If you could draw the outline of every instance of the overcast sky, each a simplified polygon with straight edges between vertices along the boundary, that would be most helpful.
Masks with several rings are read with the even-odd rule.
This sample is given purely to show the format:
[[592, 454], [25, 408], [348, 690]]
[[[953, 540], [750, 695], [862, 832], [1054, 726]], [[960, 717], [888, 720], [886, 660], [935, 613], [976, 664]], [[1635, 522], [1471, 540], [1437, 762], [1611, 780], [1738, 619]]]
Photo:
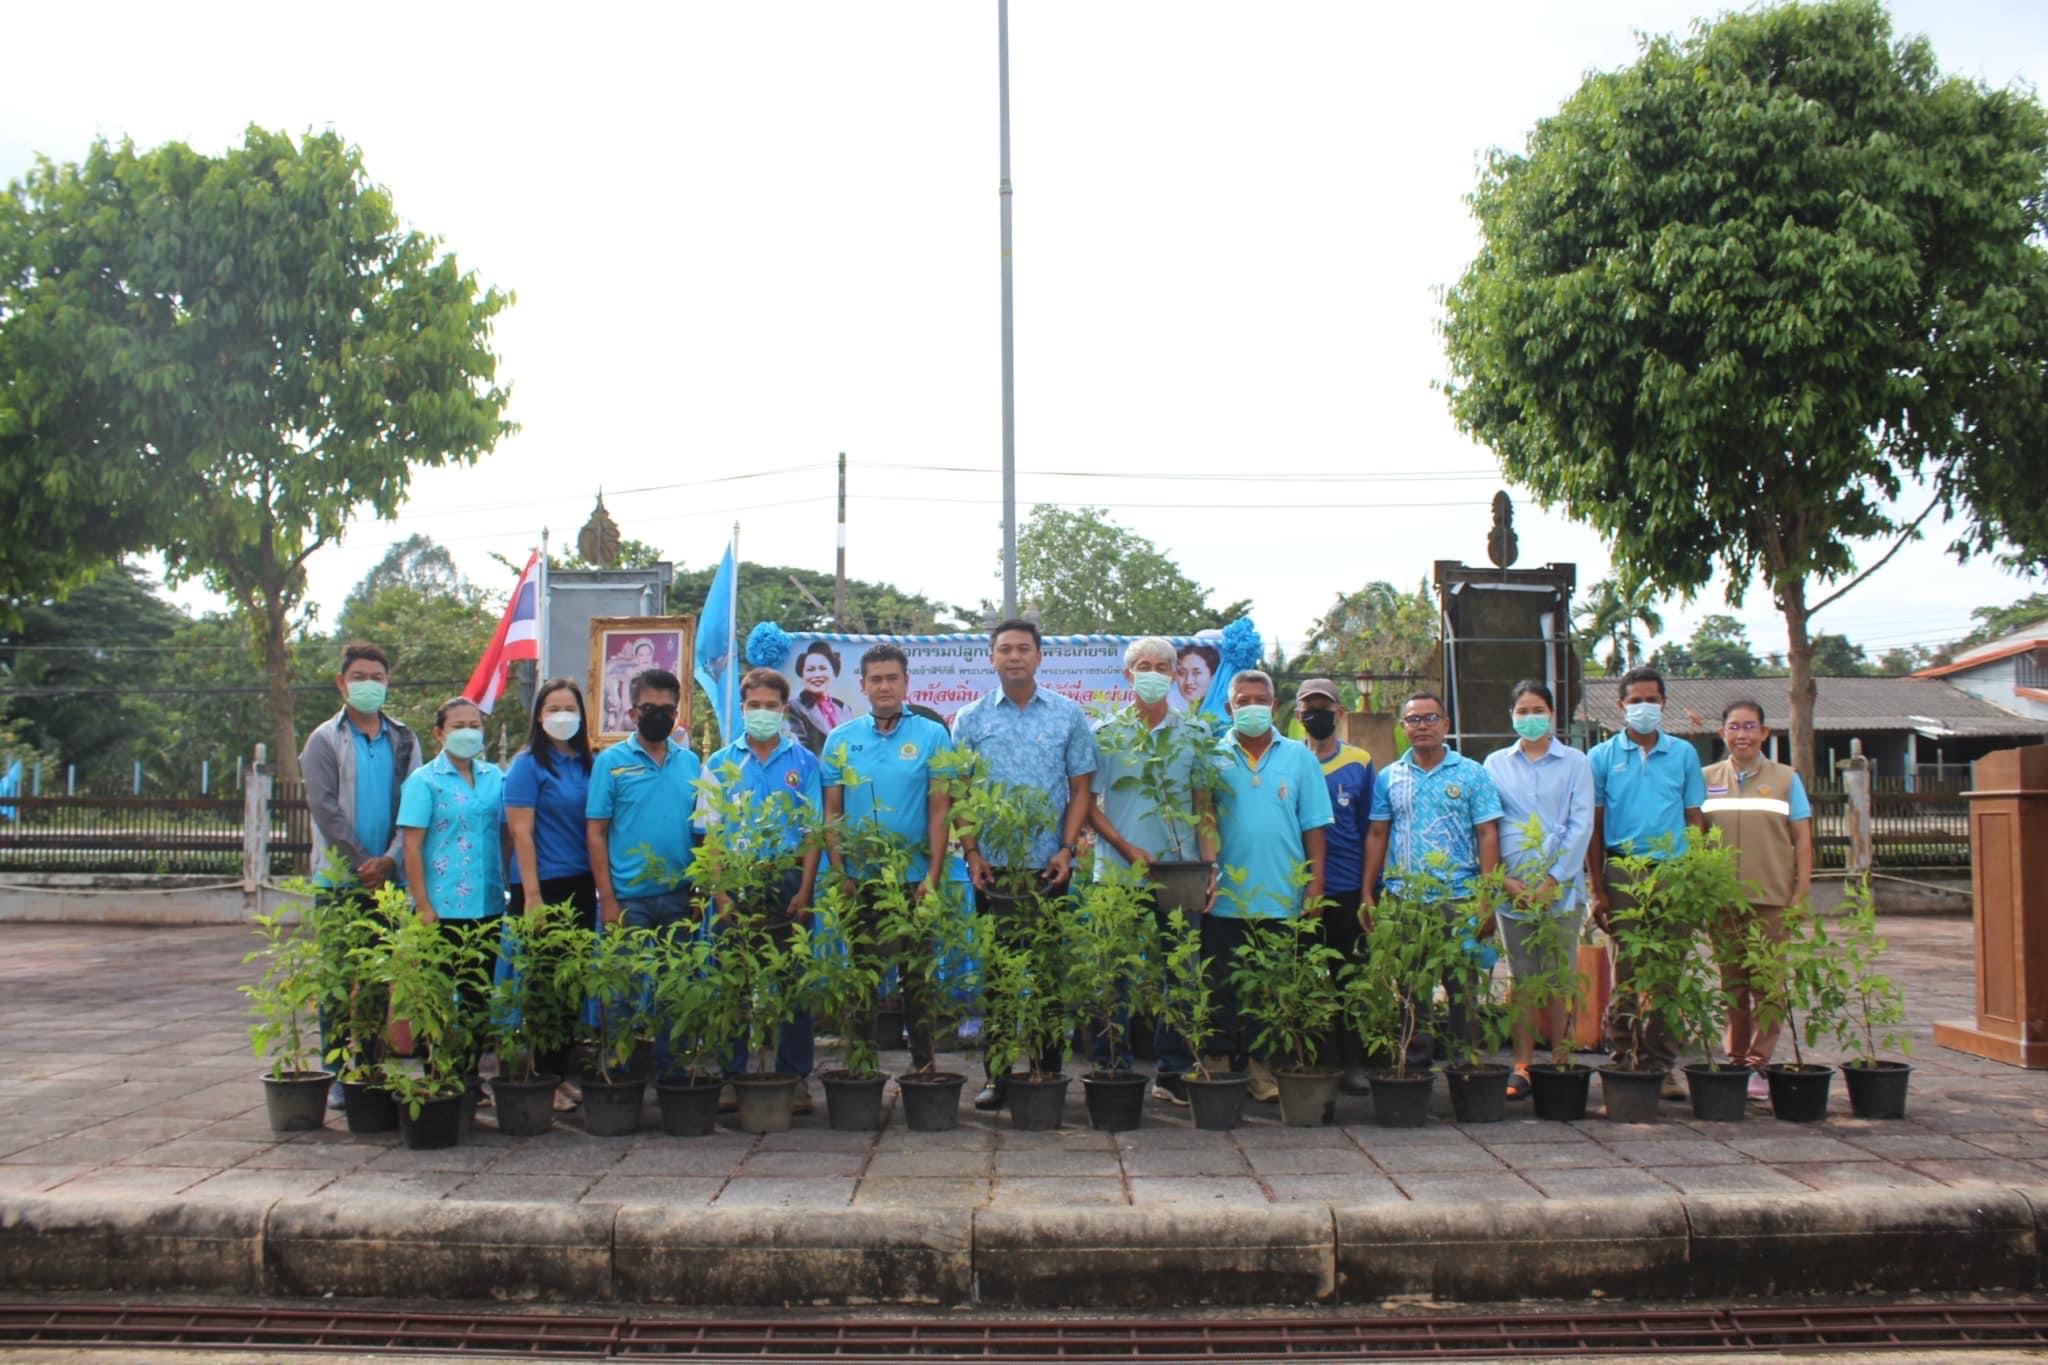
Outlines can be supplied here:
[[[999, 596], [1000, 438], [995, 0], [846, 4], [781, 0], [640, 9], [426, 5], [40, 5], [11, 12], [0, 104], [0, 179], [16, 180], [38, 154], [77, 160], [96, 135], [222, 150], [251, 122], [294, 131], [331, 127], [356, 143], [409, 224], [441, 237], [482, 280], [518, 293], [496, 336], [520, 431], [476, 469], [425, 473], [397, 523], [367, 522], [312, 562], [312, 597], [329, 612], [393, 540], [424, 531], [486, 585], [510, 579], [488, 556], [522, 557], [543, 529], [571, 541], [600, 487], [625, 533], [658, 544], [683, 567], [714, 560], [737, 520], [745, 558], [832, 570], [834, 456], [851, 461], [849, 572], [959, 603]], [[1680, 31], [1702, 9], [1665, 3], [1243, 3], [1017, 0], [1011, 18], [1019, 497], [1098, 506], [1160, 544], [1220, 600], [1251, 597], [1262, 633], [1295, 647], [1336, 594], [1377, 578], [1416, 583], [1438, 558], [1481, 562], [1496, 462], [1454, 429], [1441, 396], [1437, 290], [1459, 276], [1477, 241], [1463, 202], [1485, 147], [1520, 143], [1591, 71], [1632, 61], [1640, 32]], [[2034, 586], [1986, 564], [1954, 565], [1938, 531], [1816, 620], [1872, 648], [1954, 638], [1978, 604], [2006, 602]], [[1930, 36], [1943, 67], [2002, 87], [2048, 70], [2048, 5], [1917, 1], [1894, 6], [1896, 29]], [[1523, 564], [1575, 560], [1585, 585], [1609, 567], [1599, 538], [1524, 501], [1517, 512]], [[1760, 650], [1782, 649], [1783, 626], [1756, 596], [1742, 613]], [[1673, 635], [1720, 606], [1717, 594], [1666, 615]]]

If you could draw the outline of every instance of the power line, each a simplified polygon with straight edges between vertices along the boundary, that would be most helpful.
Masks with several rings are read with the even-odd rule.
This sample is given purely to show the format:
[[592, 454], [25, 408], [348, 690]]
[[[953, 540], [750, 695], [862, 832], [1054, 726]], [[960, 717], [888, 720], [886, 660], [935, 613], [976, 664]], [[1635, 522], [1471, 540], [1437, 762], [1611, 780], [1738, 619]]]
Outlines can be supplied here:
[[[1363, 482], [1394, 482], [1483, 479], [1498, 480], [1502, 477], [1496, 470], [1435, 471], [1430, 470], [1394, 471], [1239, 473], [1174, 472], [1119, 472], [1103, 470], [1020, 470], [1020, 474], [1033, 477], [1081, 478], [1144, 481], [1154, 480], [1175, 481], [1344, 483]], [[987, 475], [1001, 472], [989, 467], [856, 461], [859, 468]]]
[[[1414, 509], [1488, 506], [1487, 502], [1463, 500], [1412, 502], [1368, 502], [1246, 503], [1240, 502], [1206, 503], [1102, 501], [1081, 503], [1034, 499], [1019, 499], [1024, 503], [1034, 506], [1077, 508], [1096, 506], [1114, 509], [1213, 510], [1247, 511], [1278, 510]], [[920, 495], [881, 495], [851, 494], [859, 500], [987, 505], [999, 502], [998, 498], [947, 497]]]

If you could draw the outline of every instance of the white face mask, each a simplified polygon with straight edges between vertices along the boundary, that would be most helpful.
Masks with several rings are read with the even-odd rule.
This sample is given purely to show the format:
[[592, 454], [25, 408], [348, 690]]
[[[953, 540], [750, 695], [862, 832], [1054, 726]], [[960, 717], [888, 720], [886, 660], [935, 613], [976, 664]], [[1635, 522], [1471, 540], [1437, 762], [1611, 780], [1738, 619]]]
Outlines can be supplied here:
[[576, 711], [558, 711], [545, 714], [540, 724], [548, 736], [558, 742], [566, 743], [575, 737], [582, 728], [582, 719]]

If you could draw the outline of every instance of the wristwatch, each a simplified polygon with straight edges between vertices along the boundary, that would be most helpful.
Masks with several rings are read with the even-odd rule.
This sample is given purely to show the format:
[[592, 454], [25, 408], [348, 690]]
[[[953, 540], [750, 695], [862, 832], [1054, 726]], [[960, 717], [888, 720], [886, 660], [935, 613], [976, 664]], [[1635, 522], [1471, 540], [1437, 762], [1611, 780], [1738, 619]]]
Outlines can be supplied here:
[[1077, 845], [1071, 842], [1063, 842], [1060, 846], [1061, 850], [1071, 855], [1077, 854], [1078, 850]]

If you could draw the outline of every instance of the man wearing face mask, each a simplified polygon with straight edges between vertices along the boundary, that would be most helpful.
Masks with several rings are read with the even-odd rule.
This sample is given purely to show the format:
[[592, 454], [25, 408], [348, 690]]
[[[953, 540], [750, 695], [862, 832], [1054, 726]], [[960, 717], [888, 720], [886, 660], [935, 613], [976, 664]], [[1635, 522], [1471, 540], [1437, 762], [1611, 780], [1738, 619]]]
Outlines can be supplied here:
[[[1333, 679], [1318, 677], [1303, 681], [1295, 697], [1295, 711], [1309, 748], [1321, 764], [1334, 818], [1326, 833], [1326, 895], [1332, 906], [1322, 920], [1327, 943], [1351, 960], [1360, 954], [1362, 937], [1358, 916], [1362, 898], [1364, 855], [1376, 769], [1368, 752], [1338, 738], [1342, 702]], [[1365, 1094], [1369, 1088], [1363, 1042], [1348, 1025], [1340, 1023], [1337, 1032], [1338, 1055], [1343, 1071], [1340, 1089], [1349, 1094]]]
[[[1685, 850], [1687, 825], [1704, 831], [1706, 786], [1698, 753], [1689, 742], [1661, 733], [1661, 718], [1666, 695], [1661, 673], [1641, 666], [1622, 675], [1618, 701], [1626, 727], [1587, 752], [1594, 783], [1593, 833], [1587, 859], [1589, 902], [1595, 924], [1607, 930], [1613, 909], [1633, 906], [1625, 876], [1609, 858], [1644, 855], [1661, 862]], [[1614, 990], [1604, 1026], [1604, 1039], [1611, 1053], [1624, 1047], [1637, 1004], [1636, 993], [1628, 989], [1630, 963], [1617, 955]], [[1651, 1066], [1665, 1069], [1664, 1097], [1685, 1098], [1685, 1089], [1669, 1072], [1678, 1050], [1662, 1024], [1653, 1022], [1647, 1031], [1645, 1051]]]
[[636, 729], [630, 737], [605, 749], [593, 761], [586, 806], [586, 833], [602, 924], [660, 928], [692, 917], [687, 876], [693, 853], [690, 823], [701, 764], [686, 747], [671, 741], [681, 698], [681, 683], [673, 672], [648, 668], [629, 680], [629, 717]]
[[[316, 900], [326, 910], [345, 905], [360, 911], [384, 885], [403, 882], [399, 867], [402, 844], [397, 819], [402, 783], [420, 765], [420, 744], [411, 730], [382, 710], [388, 693], [389, 659], [379, 646], [359, 639], [344, 646], [336, 684], [345, 706], [309, 734], [299, 759], [313, 831], [312, 863]], [[330, 1108], [341, 1108], [342, 1096], [338, 1080], [330, 1092]], [[320, 1024], [324, 1054], [330, 1023], [324, 1005]], [[336, 857], [340, 868], [329, 869]]]
[[[1219, 797], [1221, 890], [1202, 919], [1202, 953], [1209, 963], [1215, 1008], [1215, 1045], [1228, 1047], [1230, 1069], [1246, 1057], [1251, 1075], [1248, 1094], [1266, 1103], [1278, 1099], [1278, 1087], [1267, 1059], [1248, 1056], [1248, 1031], [1242, 1023], [1231, 977], [1237, 953], [1256, 921], [1321, 915], [1325, 881], [1326, 832], [1333, 820], [1328, 789], [1319, 762], [1306, 745], [1278, 734], [1272, 727], [1274, 688], [1270, 675], [1258, 670], [1241, 670], [1232, 677], [1229, 690], [1232, 733], [1224, 745], [1222, 768], [1227, 790]], [[1308, 868], [1306, 884], [1296, 881], [1304, 862]]]

